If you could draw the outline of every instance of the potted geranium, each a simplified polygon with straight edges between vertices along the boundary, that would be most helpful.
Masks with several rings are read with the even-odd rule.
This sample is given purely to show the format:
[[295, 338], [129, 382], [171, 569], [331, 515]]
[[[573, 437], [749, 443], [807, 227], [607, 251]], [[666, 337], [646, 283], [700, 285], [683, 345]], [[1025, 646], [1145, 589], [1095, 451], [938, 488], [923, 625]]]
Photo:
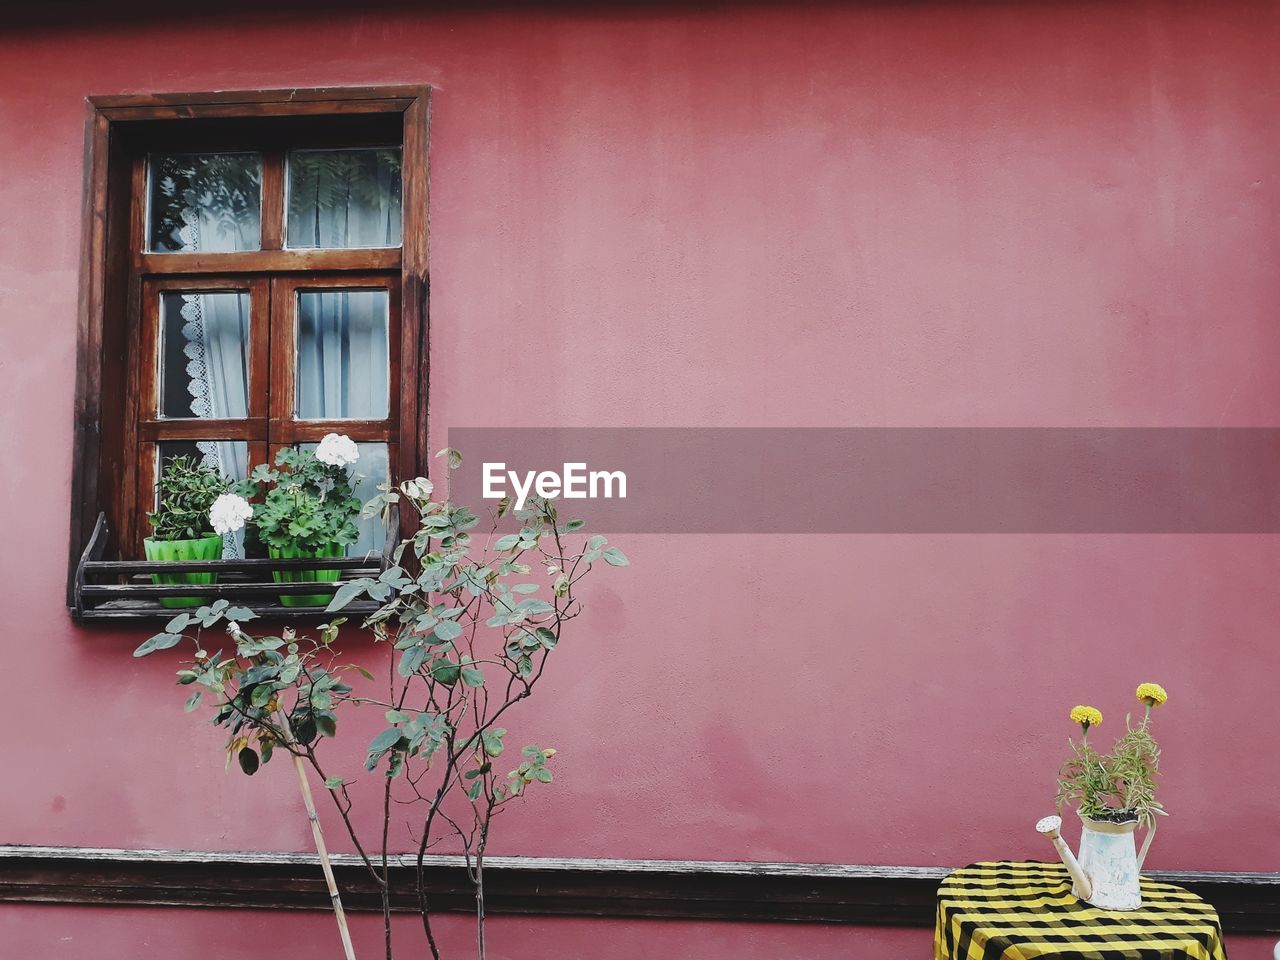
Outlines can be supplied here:
[[[212, 525], [209, 511], [219, 496], [226, 493], [227, 483], [218, 472], [191, 457], [182, 455], [164, 461], [157, 487], [157, 509], [147, 514], [153, 536], [144, 539], [144, 550], [147, 561], [187, 561], [219, 559], [222, 555], [223, 537]], [[214, 583], [217, 574], [210, 572], [153, 574], [152, 581], [156, 585]], [[198, 606], [204, 601], [198, 597], [161, 597], [160, 604], [168, 608]]]
[[[282, 449], [275, 459], [276, 470], [262, 463], [253, 469], [248, 479], [237, 486], [238, 495], [263, 499], [252, 506], [252, 522], [271, 559], [343, 557], [347, 546], [359, 539], [356, 521], [362, 504], [353, 496], [352, 478], [347, 468], [359, 459], [358, 447], [349, 437], [331, 433], [325, 436], [314, 450]], [[340, 570], [277, 570], [272, 572], [276, 583], [331, 581], [339, 580]], [[302, 595], [280, 595], [281, 604], [288, 606], [326, 605], [333, 597], [333, 592]], [[241, 498], [242, 510], [250, 505]]]

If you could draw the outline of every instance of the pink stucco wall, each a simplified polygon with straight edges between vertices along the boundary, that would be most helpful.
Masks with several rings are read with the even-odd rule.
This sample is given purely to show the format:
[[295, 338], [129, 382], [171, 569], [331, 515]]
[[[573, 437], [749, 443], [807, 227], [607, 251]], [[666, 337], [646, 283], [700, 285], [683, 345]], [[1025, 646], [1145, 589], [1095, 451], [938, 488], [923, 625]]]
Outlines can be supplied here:
[[[1280, 401], [1280, 123], [1280, 9], [1260, 3], [989, 3], [621, 6], [411, 11], [409, 5], [133, 18], [71, 12], [0, 30], [0, 458], [4, 691], [0, 745], [0, 842], [147, 847], [307, 849], [309, 840], [283, 767], [251, 780], [222, 773], [218, 734], [183, 717], [167, 663], [129, 659], [139, 632], [73, 628], [63, 607], [85, 95], [107, 93], [411, 82], [436, 85], [431, 153], [431, 430], [486, 425], [1180, 425], [1276, 425]], [[1166, 751], [1168, 820], [1149, 860], [1154, 868], [1271, 870], [1280, 866], [1275, 760], [1279, 540], [1272, 536], [986, 536], [629, 537], [630, 571], [598, 580], [585, 619], [515, 733], [559, 747], [557, 786], [503, 822], [494, 853], [942, 864], [1047, 853], [1029, 825], [1047, 811], [1070, 704], [1094, 701], [1117, 729], [1136, 680], [1160, 680], [1174, 698], [1157, 719]], [[846, 956], [925, 955], [928, 934], [823, 928], [614, 923], [510, 920], [496, 930], [551, 929], [617, 956]], [[130, 912], [47, 909], [0, 917], [32, 956], [55, 955], [52, 927], [138, 945]], [[224, 918], [174, 912], [193, 937]], [[154, 955], [184, 956], [173, 939]]]

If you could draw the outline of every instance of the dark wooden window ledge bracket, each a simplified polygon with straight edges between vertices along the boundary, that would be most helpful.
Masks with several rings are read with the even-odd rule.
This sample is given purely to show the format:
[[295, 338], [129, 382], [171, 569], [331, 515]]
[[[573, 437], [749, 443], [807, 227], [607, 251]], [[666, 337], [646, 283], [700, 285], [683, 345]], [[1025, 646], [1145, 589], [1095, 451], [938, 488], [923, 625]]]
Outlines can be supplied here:
[[[935, 890], [948, 868], [862, 865], [510, 857], [494, 857], [486, 860], [486, 905], [493, 914], [753, 921], [788, 921], [922, 927], [933, 925]], [[329, 902], [316, 856], [306, 854], [166, 851], [0, 845], [0, 901], [18, 903], [250, 908], [324, 910]], [[1153, 878], [1185, 885], [1216, 906], [1228, 934], [1280, 933], [1280, 873], [1152, 871]], [[441, 911], [470, 912], [474, 906], [460, 857], [432, 856], [425, 859], [434, 906]], [[334, 865], [346, 908], [358, 911], [380, 911], [378, 892], [356, 857], [337, 855]], [[413, 857], [402, 857], [391, 864], [395, 911], [414, 912]]]

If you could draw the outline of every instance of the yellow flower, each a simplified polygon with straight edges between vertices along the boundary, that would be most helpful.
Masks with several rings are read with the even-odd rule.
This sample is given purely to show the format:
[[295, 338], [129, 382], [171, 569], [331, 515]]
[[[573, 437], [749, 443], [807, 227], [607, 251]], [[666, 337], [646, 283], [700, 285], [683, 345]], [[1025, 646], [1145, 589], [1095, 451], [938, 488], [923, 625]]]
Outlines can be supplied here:
[[1086, 733], [1090, 727], [1095, 727], [1101, 724], [1103, 719], [1101, 712], [1092, 706], [1078, 705], [1070, 711], [1070, 719], [1083, 727]]
[[1136, 695], [1138, 699], [1149, 707], [1161, 705], [1167, 701], [1168, 695], [1164, 688], [1158, 684], [1152, 683], [1143, 683], [1136, 689]]

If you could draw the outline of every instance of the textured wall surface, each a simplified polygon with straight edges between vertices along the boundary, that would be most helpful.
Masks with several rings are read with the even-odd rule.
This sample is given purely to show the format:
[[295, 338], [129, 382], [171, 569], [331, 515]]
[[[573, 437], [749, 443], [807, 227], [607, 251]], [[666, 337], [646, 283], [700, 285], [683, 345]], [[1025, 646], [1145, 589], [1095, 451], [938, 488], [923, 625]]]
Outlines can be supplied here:
[[[310, 841], [289, 773], [274, 763], [253, 781], [223, 773], [219, 734], [183, 716], [167, 662], [129, 659], [141, 631], [76, 629], [63, 607], [86, 94], [415, 82], [435, 85], [431, 162], [431, 431], [441, 447], [448, 426], [1276, 425], [1280, 393], [1280, 59], [1280, 9], [1269, 3], [882, 3], [859, 4], [486, 8], [420, 10], [376, 4], [115, 17], [60, 6], [44, 20], [0, 28], [0, 459], [4, 686], [0, 842], [147, 847], [307, 849]], [[1274, 810], [1279, 540], [1272, 536], [984, 536], [620, 537], [634, 566], [601, 575], [587, 593], [588, 610], [512, 735], [559, 747], [557, 785], [502, 821], [493, 853], [936, 864], [1049, 853], [1030, 827], [1049, 807], [1072, 703], [1095, 702], [1117, 732], [1138, 680], [1160, 680], [1173, 697], [1159, 715], [1170, 812], [1148, 862], [1155, 868], [1268, 870], [1280, 865]], [[782, 956], [926, 956], [928, 934], [825, 928], [499, 920], [494, 949], [540, 929], [580, 943], [562, 956]], [[112, 938], [122, 953], [148, 925], [173, 957], [181, 928], [195, 944], [226, 924], [264, 930], [264, 917], [100, 911], [0, 911], [27, 956], [63, 956], [59, 936]], [[348, 729], [355, 769], [368, 731]], [[235, 936], [216, 956], [256, 955]], [[326, 943], [321, 917], [295, 928]], [[1263, 955], [1245, 940], [1235, 956]]]

